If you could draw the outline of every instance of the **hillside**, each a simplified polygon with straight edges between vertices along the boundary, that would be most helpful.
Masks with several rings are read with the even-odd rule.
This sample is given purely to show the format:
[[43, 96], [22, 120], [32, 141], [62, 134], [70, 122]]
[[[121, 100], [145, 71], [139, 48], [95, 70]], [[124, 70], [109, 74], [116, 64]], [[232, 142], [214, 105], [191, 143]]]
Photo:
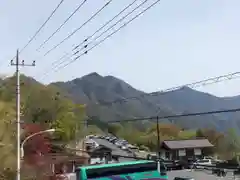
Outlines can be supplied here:
[[[157, 114], [160, 116], [177, 114], [182, 113], [207, 111], [224, 109], [237, 108], [240, 106], [240, 96], [232, 97], [222, 98], [206, 93], [201, 92], [185, 87], [176, 91], [162, 95], [154, 96], [140, 96], [143, 92], [134, 88], [122, 80], [119, 79], [112, 76], [102, 76], [96, 73], [92, 73], [88, 75], [66, 82], [58, 82], [50, 84], [56, 86], [65, 91], [72, 100], [77, 103], [83, 103], [87, 104], [87, 112], [89, 116], [97, 116], [103, 121], [107, 122], [117, 120], [122, 120], [131, 118], [153, 116]], [[187, 117], [175, 119], [168, 119], [163, 121], [172, 121], [185, 128], [202, 128], [211, 127], [221, 131], [225, 131], [230, 128], [234, 127], [240, 133], [240, 120], [238, 120], [239, 113], [226, 113], [224, 114], [209, 115], [207, 116]], [[122, 103], [120, 102], [105, 106], [105, 102], [134, 96], [139, 96], [137, 99], [133, 99]], [[138, 122], [138, 126], [142, 126], [142, 123]]]

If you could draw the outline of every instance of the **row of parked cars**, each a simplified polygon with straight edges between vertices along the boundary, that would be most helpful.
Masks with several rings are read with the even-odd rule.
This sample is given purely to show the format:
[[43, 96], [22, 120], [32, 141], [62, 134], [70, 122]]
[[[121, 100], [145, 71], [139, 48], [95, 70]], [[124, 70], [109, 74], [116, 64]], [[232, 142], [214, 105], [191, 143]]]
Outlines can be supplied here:
[[115, 145], [119, 148], [125, 151], [131, 152], [135, 152], [139, 150], [139, 148], [131, 144], [126, 140], [119, 138], [111, 134], [107, 135], [100, 135], [102, 136], [94, 135], [87, 136], [90, 138], [97, 138], [104, 139]]

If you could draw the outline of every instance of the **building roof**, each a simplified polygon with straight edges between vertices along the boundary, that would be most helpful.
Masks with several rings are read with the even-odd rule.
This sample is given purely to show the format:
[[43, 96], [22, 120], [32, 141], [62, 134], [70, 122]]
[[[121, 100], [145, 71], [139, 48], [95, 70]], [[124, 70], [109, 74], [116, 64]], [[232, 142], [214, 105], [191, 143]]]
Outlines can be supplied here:
[[209, 147], [213, 147], [213, 145], [206, 139], [197, 139], [193, 140], [175, 140], [163, 141], [163, 146], [169, 149], [175, 149], [192, 148], [198, 148]]

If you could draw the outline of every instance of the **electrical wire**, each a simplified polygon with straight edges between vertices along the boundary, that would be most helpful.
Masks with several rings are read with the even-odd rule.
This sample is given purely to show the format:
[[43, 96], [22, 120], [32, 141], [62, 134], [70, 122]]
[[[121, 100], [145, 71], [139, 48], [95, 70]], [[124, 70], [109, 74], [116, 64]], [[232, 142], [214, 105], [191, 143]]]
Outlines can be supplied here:
[[57, 29], [40, 45], [36, 50], [37, 51], [38, 51], [52, 38], [56, 33], [60, 31], [63, 26], [76, 14], [86, 2], [88, 0], [84, 0], [71, 14]]
[[136, 7], [126, 15], [124, 16], [111, 26], [104, 31], [93, 40], [89, 43], [85, 45], [86, 47], [90, 45], [89, 44], [93, 43], [95, 41], [105, 34], [107, 32], [112, 29], [112, 28], [118, 24], [123, 20], [126, 18], [139, 8], [147, 2], [149, 0], [146, 0], [144, 1]]
[[[149, 0], [145, 0], [139, 5], [126, 15], [124, 16], [114, 24], [111, 26], [106, 30], [89, 43], [85, 45], [80, 49], [72, 54], [73, 55], [67, 58], [70, 58], [77, 54], [84, 49], [86, 49], [90, 43], [92, 43], [97, 40], [97, 39], [103, 35], [109, 30], [115, 26], [120, 22], [131, 14], [136, 10], [146, 3]], [[116, 18], [120, 15], [126, 10], [134, 4], [137, 0], [134, 0], [133, 2], [128, 5], [123, 9], [120, 12], [98, 29], [90, 36], [84, 40], [84, 41], [73, 48], [73, 51], [86, 42], [91, 38], [105, 27]], [[51, 68], [51, 70], [50, 71], [55, 69], [59, 66], [62, 65], [65, 61], [65, 59], [61, 58], [55, 61], [54, 62], [55, 66]], [[45, 72], [43, 77], [47, 77], [45, 76], [49, 74], [49, 73], [50, 72]]]
[[20, 53], [34, 40], [39, 33], [49, 21], [53, 16], [55, 13], [57, 11], [64, 1], [65, 0], [61, 0], [54, 10], [52, 11], [50, 15], [46, 20], [36, 32], [32, 37], [27, 43], [19, 52]]
[[235, 73], [230, 73], [228, 74], [210, 78], [199, 81], [178, 86], [176, 86], [159, 91], [148, 93], [142, 93], [142, 94], [138, 96], [134, 96], [130, 97], [117, 99], [113, 101], [105, 101], [101, 100], [101, 104], [107, 106], [109, 106], [116, 103], [121, 103], [119, 104], [125, 103], [131, 100], [138, 100], [141, 98], [148, 96], [154, 96], [165, 95], [165, 94], [173, 92], [173, 91], [181, 89], [185, 87], [193, 88], [201, 87], [225, 81], [227, 81], [235, 79], [240, 78], [240, 72], [233, 72]]
[[[35, 33], [26, 44], [23, 48], [19, 50], [19, 54], [25, 50], [29, 45], [37, 36], [40, 32], [50, 20], [62, 4], [65, 0], [61, 0], [57, 5], [55, 8], [48, 17], [45, 21]], [[16, 59], [16, 55], [12, 57], [11, 59], [12, 61], [15, 57]]]
[[200, 112], [192, 113], [180, 114], [176, 115], [160, 116], [154, 116], [139, 118], [127, 119], [123, 120], [111, 121], [107, 123], [129, 122], [139, 121], [148, 120], [154, 120], [159, 119], [157, 120], [172, 118], [177, 118], [193, 116], [210, 115], [215, 114], [228, 113], [239, 112], [240, 110], [240, 108], [236, 108], [234, 109], [218, 110], [212, 111]]
[[87, 38], [83, 40], [83, 42], [77, 45], [73, 48], [73, 51], [78, 48], [78, 47], [82, 45], [91, 38], [93, 37], [105, 27], [111, 22], [125, 11], [130, 7], [137, 1], [139, 0], [134, 0], [133, 2], [129, 4], [116, 15], [111, 19], [108, 21], [98, 29], [91, 35], [87, 37]]
[[59, 67], [59, 68], [54, 71], [55, 72], [59, 71], [59, 70], [64, 68], [68, 66], [70, 64], [76, 61], [77, 60], [82, 56], [86, 54], [90, 51], [92, 50], [101, 44], [106, 40], [118, 32], [123, 28], [126, 26], [141, 15], [151, 8], [159, 2], [162, 0], [158, 0], [156, 1], [145, 9], [131, 19], [125, 23], [117, 29], [103, 39], [101, 40], [93, 46], [75, 58], [67, 63], [67, 64], [64, 65]]
[[[92, 40], [92, 41], [88, 43], [78, 51], [74, 53], [76, 54], [81, 51], [84, 47], [87, 47], [102, 36], [107, 32], [112, 29], [112, 28], [118, 24], [130, 15], [135, 11], [145, 4], [148, 0], [146, 0], [144, 1], [136, 7], [131, 11], [124, 16], [112, 25], [109, 27], [99, 35]], [[83, 44], [85, 41], [84, 39], [84, 41]]]
[[86, 21], [79, 27], [76, 29], [66, 37], [60, 42], [45, 53], [44, 56], [48, 55], [48, 54], [58, 47], [63, 43], [70, 38], [81, 29], [88, 23], [93, 19], [103, 10], [114, 0], [110, 0], [102, 7], [94, 14]]

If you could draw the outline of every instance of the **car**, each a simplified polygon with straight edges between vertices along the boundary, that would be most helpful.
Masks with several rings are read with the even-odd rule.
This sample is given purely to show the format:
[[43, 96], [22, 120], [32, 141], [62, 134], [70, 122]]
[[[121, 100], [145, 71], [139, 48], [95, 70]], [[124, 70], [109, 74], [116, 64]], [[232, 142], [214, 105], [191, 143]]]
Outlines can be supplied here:
[[201, 159], [197, 160], [197, 161], [193, 163], [193, 166], [197, 168], [201, 168], [201, 165], [204, 169], [204, 165], [206, 168], [206, 166], [210, 166], [214, 164], [213, 160], [211, 159]]
[[175, 177], [174, 180], [196, 180], [194, 178], [190, 177]]
[[128, 148], [126, 146], [122, 146], [121, 148], [122, 150], [126, 150]]
[[115, 144], [116, 146], [121, 147], [122, 146], [121, 143], [117, 142]]
[[117, 141], [117, 138], [115, 137], [113, 137], [108, 140], [113, 143], [116, 139]]
[[119, 139], [116, 139], [112, 140], [112, 143], [115, 144], [118, 140]]
[[184, 160], [179, 160], [178, 163], [181, 167], [181, 169], [193, 169], [195, 164], [193, 163], [197, 162], [193, 159], [188, 159]]
[[108, 140], [111, 138], [108, 136], [106, 136], [105, 139]]

